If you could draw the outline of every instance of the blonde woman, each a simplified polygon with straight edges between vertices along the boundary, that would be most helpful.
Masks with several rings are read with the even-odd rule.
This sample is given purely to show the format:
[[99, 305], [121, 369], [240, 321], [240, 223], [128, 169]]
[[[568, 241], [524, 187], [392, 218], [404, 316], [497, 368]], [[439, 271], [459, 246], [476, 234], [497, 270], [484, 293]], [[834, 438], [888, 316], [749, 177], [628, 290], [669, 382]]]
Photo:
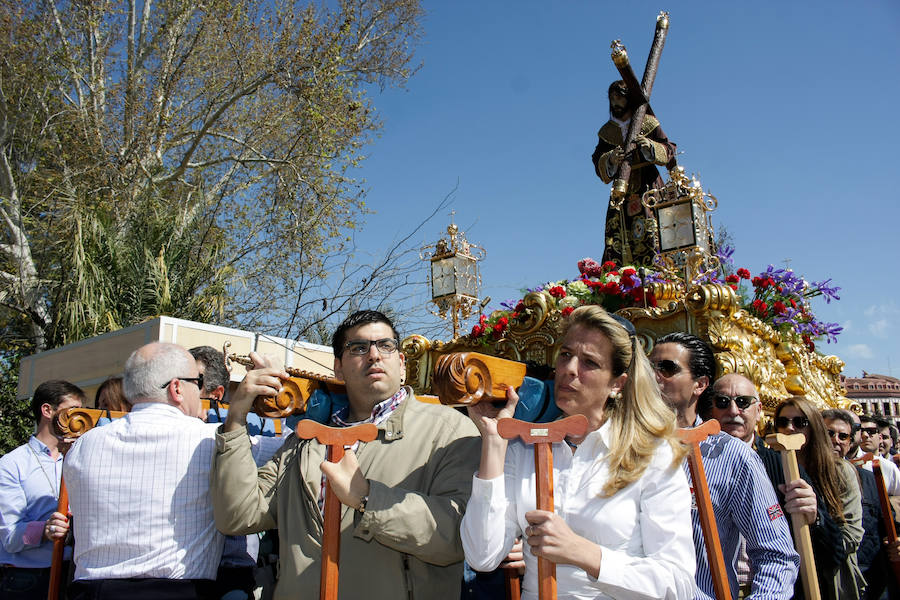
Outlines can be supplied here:
[[468, 410], [482, 436], [481, 462], [461, 529], [466, 559], [475, 570], [494, 570], [509, 552], [518, 536], [524, 539], [525, 574], [522, 598], [537, 599], [537, 556], [545, 557], [557, 565], [558, 598], [563, 599], [610, 598], [693, 598], [695, 562], [690, 519], [691, 502], [688, 484], [680, 464], [685, 451], [675, 437], [675, 414], [663, 403], [649, 362], [637, 344], [632, 324], [595, 306], [583, 306], [570, 315], [557, 358], [554, 388], [556, 403], [565, 415], [583, 414], [590, 422], [586, 436], [554, 445], [554, 513], [535, 510], [534, 448], [518, 441], [508, 442], [497, 435], [497, 420], [513, 414], [518, 397], [512, 389], [508, 391], [509, 402], [500, 410], [479, 403]]

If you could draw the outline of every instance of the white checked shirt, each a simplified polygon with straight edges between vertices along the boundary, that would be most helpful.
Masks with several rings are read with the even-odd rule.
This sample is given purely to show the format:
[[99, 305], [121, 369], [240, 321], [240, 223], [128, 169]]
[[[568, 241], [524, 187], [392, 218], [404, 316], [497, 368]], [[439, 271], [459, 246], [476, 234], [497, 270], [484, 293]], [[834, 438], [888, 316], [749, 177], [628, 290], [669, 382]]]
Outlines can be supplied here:
[[222, 553], [223, 537], [215, 528], [209, 490], [209, 474], [214, 451], [216, 426], [186, 415], [173, 406], [160, 403], [138, 403], [128, 415], [109, 424], [89, 431], [75, 443], [65, 458], [63, 473], [69, 492], [75, 539], [76, 579], [149, 578], [194, 579], [214, 579]]
[[[900, 495], [900, 471], [890, 458], [879, 458], [879, 462], [881, 469], [887, 493], [891, 496], [896, 496]], [[872, 473], [873, 470], [873, 461], [868, 461], [861, 466]], [[860, 447], [857, 452], [857, 458], [862, 457], [865, 453]]]

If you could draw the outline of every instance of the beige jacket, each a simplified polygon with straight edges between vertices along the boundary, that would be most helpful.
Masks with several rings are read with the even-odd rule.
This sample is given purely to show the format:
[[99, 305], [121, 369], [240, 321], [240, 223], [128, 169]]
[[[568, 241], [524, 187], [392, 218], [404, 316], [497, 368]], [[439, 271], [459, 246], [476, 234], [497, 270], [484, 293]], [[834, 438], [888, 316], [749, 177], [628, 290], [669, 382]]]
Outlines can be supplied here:
[[[480, 436], [471, 421], [455, 409], [418, 402], [411, 394], [380, 427], [377, 440], [360, 445], [356, 453], [362, 470], [371, 485], [365, 514], [343, 506], [341, 528], [339, 596], [345, 599], [459, 598], [463, 553], [459, 533], [460, 521], [470, 494], [472, 476], [479, 462]], [[241, 431], [226, 433], [219, 432], [211, 476], [211, 489], [216, 527], [225, 534], [242, 535], [278, 527], [280, 543], [280, 576], [274, 598], [316, 598], [319, 587], [323, 517], [317, 505], [322, 479], [320, 465], [325, 459], [325, 447], [315, 441], [298, 440], [293, 434], [271, 461], [256, 471], [247, 435]]]

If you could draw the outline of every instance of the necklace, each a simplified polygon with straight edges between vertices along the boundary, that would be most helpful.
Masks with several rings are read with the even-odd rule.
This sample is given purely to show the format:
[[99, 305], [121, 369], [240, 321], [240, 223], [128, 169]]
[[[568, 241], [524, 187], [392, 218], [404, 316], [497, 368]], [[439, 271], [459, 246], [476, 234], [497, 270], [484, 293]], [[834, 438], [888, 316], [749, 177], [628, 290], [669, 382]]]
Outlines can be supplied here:
[[59, 498], [59, 493], [55, 485], [53, 484], [51, 479], [44, 467], [37, 452], [30, 443], [29, 440], [28, 446], [35, 458], [38, 465], [45, 477], [55, 498]]

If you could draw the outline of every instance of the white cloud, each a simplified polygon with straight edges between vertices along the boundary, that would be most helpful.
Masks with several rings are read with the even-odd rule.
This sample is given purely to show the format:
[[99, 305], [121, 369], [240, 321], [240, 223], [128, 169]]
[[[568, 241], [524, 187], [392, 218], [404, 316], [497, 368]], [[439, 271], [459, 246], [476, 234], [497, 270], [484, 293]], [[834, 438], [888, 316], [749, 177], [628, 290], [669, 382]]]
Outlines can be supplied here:
[[876, 305], [872, 305], [864, 310], [864, 315], [870, 318], [895, 316], [900, 314], [900, 309], [895, 302], [892, 300], [888, 302]]
[[847, 353], [851, 356], [855, 358], [866, 359], [870, 359], [874, 358], [874, 353], [870, 347], [866, 344], [855, 344], [847, 347]]
[[873, 336], [879, 338], [884, 338], [888, 337], [888, 332], [892, 323], [887, 319], [882, 318], [870, 323], [868, 326], [869, 333]]
[[844, 327], [843, 328], [842, 335], [845, 335], [853, 331], [853, 320], [848, 320], [840, 324]]

